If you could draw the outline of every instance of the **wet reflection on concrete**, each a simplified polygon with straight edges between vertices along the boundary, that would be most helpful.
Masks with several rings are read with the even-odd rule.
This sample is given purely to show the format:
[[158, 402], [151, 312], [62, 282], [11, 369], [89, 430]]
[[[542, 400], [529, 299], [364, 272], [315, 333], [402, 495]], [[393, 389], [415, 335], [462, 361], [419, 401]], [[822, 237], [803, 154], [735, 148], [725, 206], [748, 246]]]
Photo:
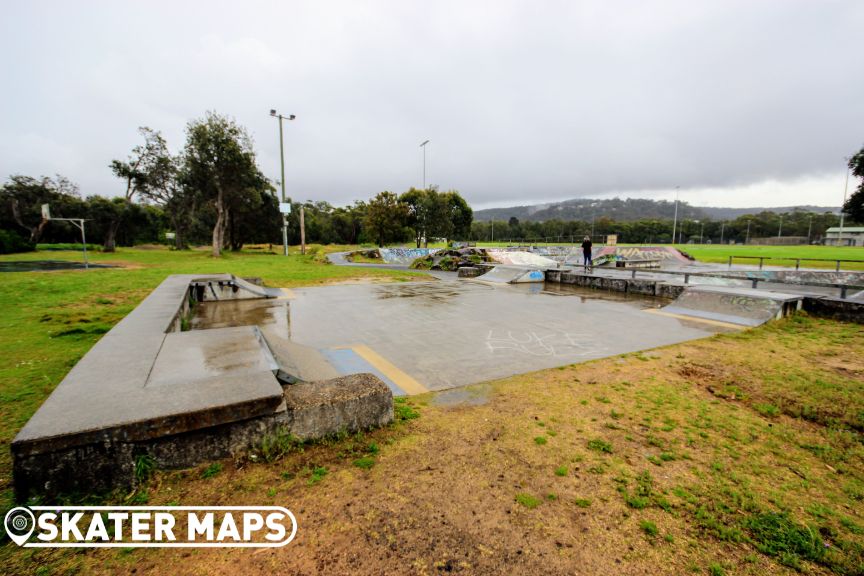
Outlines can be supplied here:
[[266, 336], [272, 333], [320, 351], [367, 346], [430, 390], [440, 390], [517, 374], [704, 337], [723, 330], [717, 326], [646, 313], [645, 309], [655, 309], [666, 302], [654, 298], [592, 290], [557, 284], [534, 284], [491, 286], [469, 281], [439, 281], [376, 285], [344, 285], [296, 289], [294, 300], [258, 300], [206, 303], [200, 306], [192, 327], [213, 327], [259, 324]]

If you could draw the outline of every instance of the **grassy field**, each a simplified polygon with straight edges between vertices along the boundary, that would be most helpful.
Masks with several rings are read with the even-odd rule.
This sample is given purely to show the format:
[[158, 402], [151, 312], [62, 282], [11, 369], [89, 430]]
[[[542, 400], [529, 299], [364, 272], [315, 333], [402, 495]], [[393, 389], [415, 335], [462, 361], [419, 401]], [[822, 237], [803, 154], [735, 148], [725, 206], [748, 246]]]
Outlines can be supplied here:
[[[855, 263], [841, 263], [841, 270], [864, 270], [864, 247], [796, 246], [739, 246], [717, 245], [676, 245], [676, 247], [688, 253], [700, 261], [727, 263], [730, 256], [771, 257], [772, 261], [766, 261], [764, 265], [773, 266], [795, 266], [794, 260], [800, 258], [815, 258], [827, 260], [822, 262], [802, 262], [800, 266], [808, 268], [825, 268], [834, 269], [836, 264], [829, 260], [859, 260]], [[743, 264], [751, 265], [758, 264], [758, 260], [746, 259], [736, 259], [732, 262], [736, 265]]]
[[[5, 542], [0, 549], [0, 564], [6, 574], [201, 574], [222, 573], [435, 574], [443, 572], [545, 574], [864, 574], [864, 331], [857, 325], [799, 317], [745, 332], [509, 378], [464, 389], [464, 404], [442, 405], [435, 396], [420, 396], [397, 404], [397, 423], [385, 429], [315, 444], [284, 444], [284, 453], [212, 463], [188, 471], [157, 471], [138, 493], [108, 495], [108, 501], [179, 505], [285, 505], [299, 517], [298, 539], [283, 550], [23, 550]], [[285, 258], [263, 254], [228, 255], [216, 261], [203, 252], [179, 253], [154, 250], [125, 250], [113, 255], [94, 255], [94, 260], [124, 262], [124, 269], [36, 273], [5, 273], [0, 288], [3, 315], [0, 324], [0, 478], [5, 506], [11, 505], [8, 442], [74, 363], [168, 273], [223, 271], [264, 278], [269, 285], [287, 286], [347, 280], [351, 278], [406, 279], [410, 275], [321, 265], [320, 254]], [[46, 258], [45, 254], [0, 257], [0, 261]], [[60, 252], [47, 257], [76, 259], [77, 254]]]

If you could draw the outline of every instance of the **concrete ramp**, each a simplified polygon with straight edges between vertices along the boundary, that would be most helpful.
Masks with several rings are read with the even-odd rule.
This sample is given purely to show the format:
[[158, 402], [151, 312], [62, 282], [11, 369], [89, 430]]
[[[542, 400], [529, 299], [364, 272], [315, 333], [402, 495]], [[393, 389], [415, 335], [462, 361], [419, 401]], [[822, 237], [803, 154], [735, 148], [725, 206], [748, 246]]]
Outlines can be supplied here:
[[661, 309], [664, 314], [697, 318], [751, 327], [760, 325], [770, 320], [782, 318], [801, 308], [803, 299], [802, 295], [790, 294], [743, 288], [712, 286], [694, 286], [688, 288], [671, 304]]
[[557, 261], [535, 253], [525, 251], [504, 249], [495, 249], [491, 248], [486, 251], [489, 257], [496, 262], [509, 266], [515, 266], [539, 268], [554, 268], [559, 265]]
[[543, 271], [535, 268], [516, 266], [508, 266], [500, 265], [495, 267], [490, 271], [482, 275], [472, 279], [473, 280], [492, 283], [520, 283], [545, 282], [545, 275]]
[[256, 284], [235, 276], [233, 276], [231, 283], [238, 288], [259, 297], [272, 298], [278, 298], [284, 295], [283, 291], [279, 288], [271, 288]]

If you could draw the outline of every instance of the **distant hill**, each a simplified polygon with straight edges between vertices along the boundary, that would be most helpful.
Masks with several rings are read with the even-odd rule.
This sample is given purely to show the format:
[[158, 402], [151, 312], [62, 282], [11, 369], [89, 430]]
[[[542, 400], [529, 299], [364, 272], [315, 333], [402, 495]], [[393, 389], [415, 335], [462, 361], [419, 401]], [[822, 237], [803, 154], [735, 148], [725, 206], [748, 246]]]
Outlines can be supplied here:
[[[619, 221], [630, 221], [652, 219], [673, 219], [675, 212], [675, 201], [640, 199], [622, 199], [616, 198], [607, 200], [585, 199], [576, 199], [546, 204], [494, 208], [474, 211], [474, 221], [507, 220], [514, 216], [521, 222], [535, 221], [540, 222], [556, 219], [590, 221], [593, 213], [596, 219], [603, 217]], [[745, 214], [757, 214], [764, 211], [771, 211], [777, 213], [786, 213], [798, 210], [821, 213], [828, 212], [839, 213], [840, 207], [800, 206], [752, 208], [695, 207], [680, 201], [678, 209], [678, 219], [710, 219], [714, 220], [733, 219]]]

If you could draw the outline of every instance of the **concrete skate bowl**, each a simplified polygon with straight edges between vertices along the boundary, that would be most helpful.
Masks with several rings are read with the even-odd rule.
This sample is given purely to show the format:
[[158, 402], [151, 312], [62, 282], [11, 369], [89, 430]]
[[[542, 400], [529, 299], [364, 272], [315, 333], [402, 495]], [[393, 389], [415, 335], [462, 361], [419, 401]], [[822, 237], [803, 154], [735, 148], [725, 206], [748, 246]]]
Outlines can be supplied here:
[[801, 308], [804, 296], [798, 295], [748, 289], [708, 286], [695, 286], [686, 289], [675, 301], [662, 309], [663, 313], [678, 316], [691, 317], [747, 327], [758, 326], [774, 319], [779, 319]]
[[409, 266], [418, 258], [424, 257], [439, 251], [437, 248], [382, 248], [378, 250], [383, 263], [387, 264], [391, 264]]

